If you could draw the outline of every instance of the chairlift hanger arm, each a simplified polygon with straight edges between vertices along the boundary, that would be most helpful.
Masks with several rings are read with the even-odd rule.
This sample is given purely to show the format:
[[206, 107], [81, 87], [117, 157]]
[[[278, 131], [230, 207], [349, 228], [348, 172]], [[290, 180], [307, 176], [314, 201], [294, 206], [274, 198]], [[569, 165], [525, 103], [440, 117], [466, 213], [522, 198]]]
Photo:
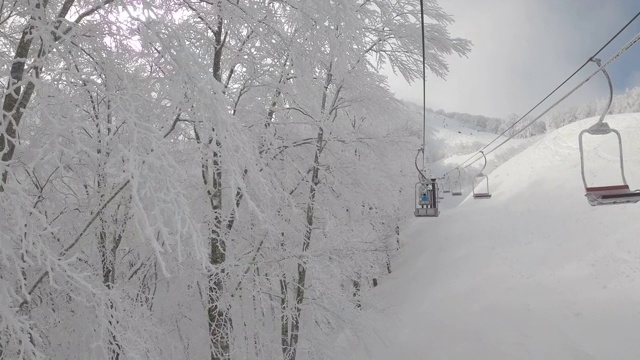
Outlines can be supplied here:
[[421, 152], [424, 153], [424, 148], [420, 148], [417, 153], [415, 159], [415, 165], [417, 172], [418, 170], [420, 182], [427, 182], [427, 177], [424, 173], [422, 169], [421, 171], [418, 165], [418, 158]]
[[480, 172], [480, 174], [484, 174], [483, 173], [486, 167], [487, 163], [487, 159], [485, 154], [484, 151], [480, 151], [480, 152], [482, 155], [484, 159], [484, 163], [482, 168]]
[[609, 90], [609, 97], [607, 105], [603, 112], [602, 112], [598, 121], [597, 124], [602, 124], [606, 115], [609, 111], [612, 103], [613, 95], [613, 87], [611, 79], [605, 67], [602, 66], [602, 61], [598, 58], [593, 57], [591, 61], [596, 63], [596, 64], [600, 69], [600, 70], [604, 75], [606, 78], [608, 84]]

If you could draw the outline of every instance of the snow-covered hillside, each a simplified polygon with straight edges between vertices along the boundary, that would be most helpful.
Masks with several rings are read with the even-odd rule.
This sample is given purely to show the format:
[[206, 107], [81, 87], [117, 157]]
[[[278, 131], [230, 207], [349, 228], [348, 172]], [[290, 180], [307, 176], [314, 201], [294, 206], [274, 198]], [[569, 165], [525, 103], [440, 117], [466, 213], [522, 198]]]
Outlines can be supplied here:
[[466, 155], [473, 152], [496, 137], [496, 134], [485, 132], [470, 128], [456, 120], [445, 116], [432, 113], [427, 113], [427, 148], [434, 161], [442, 160], [453, 155]]
[[[402, 251], [394, 261], [394, 270], [374, 291], [382, 300], [381, 311], [380, 337], [363, 345], [353, 333], [346, 342], [348, 350], [345, 359], [596, 359], [640, 359], [640, 241], [640, 204], [594, 207], [587, 205], [580, 175], [578, 132], [597, 120], [593, 118], [568, 125], [547, 135], [490, 173], [493, 199], [477, 200], [467, 196], [456, 208], [445, 209], [438, 219], [416, 219], [401, 233]], [[610, 138], [585, 136], [587, 176], [596, 185], [618, 184], [617, 143]], [[632, 189], [640, 185], [640, 113], [606, 117], [608, 123], [622, 132], [627, 179]]]
[[[465, 160], [483, 146], [495, 138], [497, 134], [492, 132], [488, 132], [470, 125], [473, 119], [480, 121], [487, 118], [475, 115], [452, 113], [461, 117], [466, 116], [468, 121], [464, 122], [444, 114], [431, 111], [426, 111], [426, 136], [427, 150], [433, 165], [433, 175], [438, 176], [449, 170], [452, 164], [456, 164]], [[516, 152], [531, 144], [533, 139], [515, 139], [495, 154], [498, 165], [513, 156]], [[423, 118], [422, 109], [411, 103], [406, 103], [407, 109], [406, 114], [411, 117], [410, 122], [421, 132], [415, 136], [422, 139], [422, 130]], [[490, 166], [495, 166], [495, 163]]]

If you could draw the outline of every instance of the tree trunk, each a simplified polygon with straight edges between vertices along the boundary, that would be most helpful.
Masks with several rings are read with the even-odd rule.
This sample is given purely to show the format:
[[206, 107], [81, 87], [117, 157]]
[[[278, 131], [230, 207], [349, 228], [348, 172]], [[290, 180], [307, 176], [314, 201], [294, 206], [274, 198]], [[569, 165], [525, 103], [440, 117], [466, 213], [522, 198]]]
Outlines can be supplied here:
[[[209, 333], [211, 344], [211, 360], [226, 360], [230, 358], [230, 350], [229, 333], [231, 329], [231, 323], [227, 309], [221, 303], [221, 295], [224, 288], [223, 278], [225, 274], [224, 268], [215, 271], [215, 267], [209, 277], [208, 315]], [[211, 252], [210, 263], [215, 266], [224, 263], [225, 259], [224, 248], [223, 250], [224, 242], [215, 236], [211, 238]]]
[[[209, 242], [210, 248], [209, 261], [211, 268], [209, 275], [209, 285], [207, 311], [211, 353], [211, 360], [225, 360], [230, 359], [230, 334], [232, 326], [228, 310], [225, 305], [221, 303], [224, 286], [225, 271], [224, 266], [226, 259], [226, 243], [222, 236], [222, 175], [220, 153], [220, 141], [215, 141], [216, 148], [212, 153], [212, 173], [210, 185], [208, 183], [207, 164], [203, 161], [203, 177], [205, 188], [209, 185], [208, 194], [213, 216], [213, 220], [210, 226], [210, 235]], [[213, 76], [218, 82], [222, 82], [222, 55], [224, 46], [223, 31], [222, 0], [217, 0], [214, 5], [218, 14], [213, 32], [215, 47], [212, 70]], [[213, 143], [211, 138], [209, 144]]]
[[[311, 184], [309, 194], [308, 204], [306, 212], [306, 229], [303, 237], [302, 256], [298, 264], [298, 276], [296, 284], [295, 311], [291, 321], [289, 348], [285, 356], [285, 360], [295, 360], [299, 338], [302, 307], [305, 297], [305, 291], [307, 271], [304, 255], [310, 247], [314, 221], [314, 212], [317, 190], [319, 184], [320, 156], [323, 150], [324, 132], [322, 126], [319, 126], [316, 141], [316, 149], [311, 174], [312, 172]], [[320, 110], [324, 120], [336, 115], [337, 111], [335, 105], [340, 93], [340, 87], [335, 91], [330, 109], [327, 112], [327, 98], [329, 93], [329, 89], [333, 81], [333, 74], [332, 72], [333, 62], [330, 62], [328, 66], [323, 89]]]
[[219, 14], [216, 20], [215, 28], [213, 32], [215, 44], [215, 49], [213, 61], [213, 66], [212, 70], [214, 78], [219, 82], [222, 83], [222, 51], [224, 47], [223, 30], [222, 7], [222, 1], [218, 0], [215, 5]]
[[286, 360], [287, 355], [290, 350], [289, 337], [290, 336], [289, 331], [290, 318], [288, 315], [288, 290], [287, 285], [286, 276], [284, 272], [280, 279], [280, 285], [281, 297], [280, 301], [281, 315], [281, 343], [283, 355]]
[[[306, 261], [303, 257], [298, 264], [298, 277], [296, 285], [295, 310], [295, 314], [291, 320], [290, 345], [288, 350], [285, 356], [285, 360], [295, 360], [296, 356], [297, 346], [299, 339], [300, 326], [302, 307], [305, 297], [306, 276], [307, 274]], [[317, 135], [316, 144], [316, 148], [312, 172], [312, 176], [308, 204], [306, 212], [306, 230], [303, 239], [302, 254], [306, 253], [310, 246], [314, 221], [314, 208], [317, 191], [317, 187], [319, 183], [320, 157], [322, 150], [323, 137], [324, 133], [322, 128], [320, 128]]]
[[210, 186], [207, 190], [212, 211], [213, 220], [210, 224], [210, 234], [209, 243], [210, 247], [209, 260], [210, 266], [207, 312], [208, 318], [209, 335], [211, 344], [211, 360], [226, 360], [230, 358], [230, 341], [231, 321], [228, 310], [221, 302], [224, 289], [224, 282], [225, 272], [224, 265], [226, 258], [226, 243], [222, 236], [222, 175], [219, 149], [220, 143], [216, 141], [218, 148], [213, 151], [212, 175], [210, 185], [208, 180], [209, 176], [207, 162], [203, 162], [203, 179], [205, 186]]
[[[33, 41], [36, 37], [33, 33], [36, 23], [46, 23], [46, 19], [40, 18], [34, 14], [44, 14], [49, 0], [36, 0], [34, 7], [34, 11], [28, 24], [23, 31], [16, 48], [2, 105], [2, 122], [0, 122], [0, 128], [4, 128], [4, 134], [0, 133], [0, 162], [7, 164], [12, 160], [15, 151], [18, 128], [24, 112], [30, 101], [35, 89], [35, 83], [31, 81], [24, 83], [25, 67]], [[56, 32], [63, 23], [62, 19], [66, 17], [75, 0], [65, 0], [57, 15], [57, 21], [54, 26]], [[0, 192], [4, 192], [4, 186], [8, 180], [8, 170], [4, 169], [0, 176]], [[37, 78], [42, 69], [38, 64], [33, 68]], [[47, 54], [42, 48], [37, 55], [38, 60]], [[60, 36], [51, 41], [58, 41]]]
[[[106, 289], [113, 290], [115, 283], [115, 273], [116, 253], [122, 239], [124, 228], [119, 229], [117, 221], [117, 210], [113, 217], [114, 221], [110, 222], [105, 218], [106, 214], [103, 213], [99, 215], [100, 225], [98, 236], [98, 249], [100, 257], [102, 273], [102, 282]], [[115, 326], [115, 320], [109, 315], [108, 323], [107, 336], [108, 352], [110, 360], [119, 360], [122, 350], [120, 343], [113, 330]], [[106, 177], [104, 168], [106, 165], [106, 159], [100, 159], [101, 163], [99, 169], [97, 188], [100, 195], [100, 203], [103, 204], [105, 200], [106, 188]], [[115, 313], [115, 305], [110, 298], [107, 299], [110, 314]], [[109, 240], [109, 225], [113, 226], [113, 240], [110, 244]], [[98, 130], [98, 137], [99, 141], [98, 156], [102, 153], [100, 136], [100, 130]], [[109, 157], [109, 152], [105, 151], [105, 157]], [[101, 127], [97, 124], [98, 129]]]
[[[17, 130], [23, 115], [25, 109], [29, 102], [35, 88], [34, 83], [29, 81], [26, 86], [21, 84], [25, 74], [25, 64], [34, 38], [31, 34], [34, 26], [30, 25], [23, 30], [21, 38], [17, 46], [10, 72], [2, 108], [3, 112], [1, 125], [4, 129], [4, 133], [0, 132], [0, 160], [6, 164], [12, 160], [16, 145], [17, 135]], [[0, 192], [4, 191], [4, 186], [8, 180], [8, 170], [4, 170], [1, 175], [0, 188]], [[40, 2], [37, 2], [36, 9], [40, 9]]]

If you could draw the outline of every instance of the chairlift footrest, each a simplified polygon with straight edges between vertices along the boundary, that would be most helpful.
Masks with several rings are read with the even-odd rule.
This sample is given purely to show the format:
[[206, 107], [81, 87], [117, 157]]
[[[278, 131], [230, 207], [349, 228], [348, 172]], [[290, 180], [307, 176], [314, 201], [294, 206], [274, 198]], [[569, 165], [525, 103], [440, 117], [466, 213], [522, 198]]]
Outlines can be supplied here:
[[593, 187], [586, 188], [586, 196], [590, 205], [594, 206], [603, 205], [608, 205], [630, 203], [636, 203], [640, 201], [640, 190], [631, 191], [628, 185], [617, 185], [613, 186]]
[[493, 196], [491, 194], [487, 193], [477, 193], [473, 195], [474, 199], [489, 199]]

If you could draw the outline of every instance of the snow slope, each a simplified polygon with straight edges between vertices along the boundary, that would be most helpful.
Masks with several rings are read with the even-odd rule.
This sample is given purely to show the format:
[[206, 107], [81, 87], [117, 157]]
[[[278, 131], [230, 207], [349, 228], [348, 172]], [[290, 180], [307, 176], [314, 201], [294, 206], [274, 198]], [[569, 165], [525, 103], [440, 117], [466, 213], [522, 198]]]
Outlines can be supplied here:
[[[465, 123], [438, 113], [427, 111], [426, 116], [426, 137], [427, 149], [432, 165], [432, 175], [439, 177], [444, 173], [464, 161], [486, 144], [495, 139], [497, 134], [468, 127]], [[514, 139], [491, 155], [487, 170], [490, 171], [520, 151], [532, 144], [537, 138], [530, 138], [526, 139]], [[421, 140], [422, 136], [423, 114], [421, 109], [410, 103], [407, 106], [407, 114], [420, 133], [415, 135]], [[475, 166], [469, 168], [463, 177], [474, 176], [481, 166], [481, 162]], [[501, 137], [496, 144], [507, 138]], [[474, 114], [466, 116], [473, 118]]]
[[[476, 129], [469, 128], [459, 121], [436, 113], [427, 112], [426, 116], [427, 132], [427, 146], [433, 160], [438, 161], [456, 155], [466, 155], [474, 153], [481, 147], [496, 137], [497, 134], [480, 131]], [[422, 111], [412, 113], [418, 124], [422, 127]]]
[[[564, 127], [543, 137], [533, 145], [512, 158], [490, 174], [493, 198], [489, 200], [474, 200], [468, 197], [455, 208], [443, 211], [438, 219], [416, 219], [402, 233], [402, 251], [394, 261], [394, 271], [373, 291], [383, 302], [379, 337], [364, 345], [352, 339], [345, 359], [488, 359], [639, 359], [640, 352], [640, 204], [590, 207], [585, 200], [581, 178], [577, 136], [580, 130], [594, 123], [596, 119], [588, 119]], [[612, 184], [619, 173], [617, 166], [617, 144], [610, 139], [585, 137], [589, 178], [601, 185]], [[607, 117], [607, 121], [623, 134], [626, 174], [631, 187], [640, 185], [640, 114], [626, 114]]]

